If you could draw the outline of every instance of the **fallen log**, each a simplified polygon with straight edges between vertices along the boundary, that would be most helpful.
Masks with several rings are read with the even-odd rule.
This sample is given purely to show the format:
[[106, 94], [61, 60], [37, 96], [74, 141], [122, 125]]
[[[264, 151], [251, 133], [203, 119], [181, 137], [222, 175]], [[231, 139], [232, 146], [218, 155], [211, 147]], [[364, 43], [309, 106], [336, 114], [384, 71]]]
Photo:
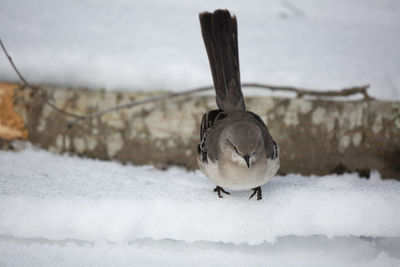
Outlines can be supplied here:
[[[199, 141], [199, 125], [204, 112], [216, 107], [214, 97], [203, 95], [185, 95], [155, 103], [150, 103], [104, 114], [68, 128], [69, 118], [44, 104], [42, 98], [35, 97], [31, 89], [13, 83], [0, 83], [1, 104], [13, 102], [4, 109], [0, 109], [0, 144], [3, 148], [10, 147], [12, 139], [25, 139], [36, 145], [57, 153], [69, 152], [83, 156], [108, 160], [112, 159], [135, 164], [151, 164], [161, 168], [173, 165], [183, 166], [189, 169], [196, 169], [196, 148]], [[331, 173], [357, 172], [368, 178], [370, 171], [378, 170], [382, 177], [400, 179], [400, 102], [392, 102], [375, 100], [363, 101], [333, 101], [318, 99], [255, 97], [249, 97], [245, 99], [248, 109], [259, 114], [266, 123], [281, 149], [281, 165], [280, 174], [293, 173], [323, 175]], [[166, 92], [118, 92], [49, 86], [40, 86], [47, 98], [58, 107], [75, 114], [87, 114], [112, 107], [119, 104], [163, 94]]]

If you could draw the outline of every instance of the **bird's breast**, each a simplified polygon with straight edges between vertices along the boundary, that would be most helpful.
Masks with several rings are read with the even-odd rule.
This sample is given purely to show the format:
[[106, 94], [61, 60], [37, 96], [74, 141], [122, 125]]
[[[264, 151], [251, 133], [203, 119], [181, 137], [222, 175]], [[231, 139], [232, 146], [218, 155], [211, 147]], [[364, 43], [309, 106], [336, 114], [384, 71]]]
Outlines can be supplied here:
[[267, 158], [257, 161], [249, 169], [246, 165], [238, 164], [230, 159], [221, 157], [218, 161], [210, 161], [207, 163], [198, 160], [200, 168], [209, 179], [217, 185], [230, 190], [248, 190], [263, 185], [273, 178], [279, 168], [279, 159], [272, 160]]

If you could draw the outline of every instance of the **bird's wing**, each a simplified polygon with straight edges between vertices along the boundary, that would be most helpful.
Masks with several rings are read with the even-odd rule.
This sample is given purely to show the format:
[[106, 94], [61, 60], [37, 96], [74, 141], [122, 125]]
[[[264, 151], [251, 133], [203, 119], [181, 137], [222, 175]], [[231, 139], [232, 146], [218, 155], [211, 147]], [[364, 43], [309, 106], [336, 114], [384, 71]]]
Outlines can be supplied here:
[[278, 158], [279, 156], [279, 149], [277, 143], [275, 142], [270, 134], [268, 129], [264, 122], [259, 115], [249, 111], [246, 112], [250, 114], [256, 119], [256, 120], [260, 125], [262, 129], [265, 143], [265, 149], [267, 154], [267, 158], [274, 159]]
[[219, 109], [217, 110], [212, 110], [204, 114], [202, 120], [200, 130], [200, 143], [198, 146], [198, 154], [201, 154], [203, 162], [207, 162], [207, 151], [205, 147], [205, 144], [207, 137], [208, 132], [211, 130], [215, 123], [215, 122], [224, 118], [227, 116], [226, 113]]

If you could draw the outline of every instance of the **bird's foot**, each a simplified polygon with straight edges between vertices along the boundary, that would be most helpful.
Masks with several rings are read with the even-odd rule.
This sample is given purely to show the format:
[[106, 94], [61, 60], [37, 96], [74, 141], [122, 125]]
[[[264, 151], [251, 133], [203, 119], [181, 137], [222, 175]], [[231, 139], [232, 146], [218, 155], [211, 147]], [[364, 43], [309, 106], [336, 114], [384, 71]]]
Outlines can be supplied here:
[[253, 191], [252, 195], [250, 196], [249, 201], [257, 192], [257, 199], [258, 201], [262, 199], [262, 191], [260, 186], [252, 189]]
[[230, 195], [230, 192], [225, 191], [222, 187], [216, 186], [216, 188], [212, 191], [217, 192], [219, 198], [223, 198], [223, 195], [222, 197], [221, 192], [226, 193], [224, 194]]

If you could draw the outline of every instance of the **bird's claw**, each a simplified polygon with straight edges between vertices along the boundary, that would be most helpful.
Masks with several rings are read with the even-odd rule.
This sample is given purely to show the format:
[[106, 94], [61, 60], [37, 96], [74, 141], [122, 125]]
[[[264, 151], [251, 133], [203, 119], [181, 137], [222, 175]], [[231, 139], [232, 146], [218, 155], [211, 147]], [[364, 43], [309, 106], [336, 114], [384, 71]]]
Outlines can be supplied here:
[[252, 189], [253, 191], [253, 192], [249, 198], [249, 201], [256, 193], [257, 195], [257, 199], [258, 201], [262, 199], [263, 198], [262, 195], [262, 191], [260, 186]]
[[222, 194], [221, 196], [221, 191], [226, 194], [229, 195], [230, 195], [230, 192], [225, 191], [222, 187], [216, 186], [216, 188], [212, 191], [217, 192], [219, 198], [223, 198]]

